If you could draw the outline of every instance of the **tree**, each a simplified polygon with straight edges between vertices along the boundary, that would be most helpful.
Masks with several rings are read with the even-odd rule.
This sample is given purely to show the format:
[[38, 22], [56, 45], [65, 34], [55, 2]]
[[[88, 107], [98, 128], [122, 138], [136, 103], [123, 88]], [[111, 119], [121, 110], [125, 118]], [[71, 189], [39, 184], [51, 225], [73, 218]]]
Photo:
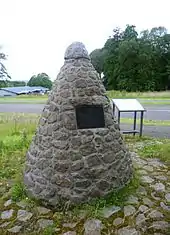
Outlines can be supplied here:
[[29, 86], [41, 86], [46, 88], [51, 89], [52, 86], [52, 82], [49, 77], [46, 73], [39, 73], [38, 75], [34, 75], [32, 76], [27, 84]]
[[137, 39], [138, 35], [137, 31], [135, 30], [136, 26], [132, 25], [126, 25], [126, 27], [122, 34], [123, 40], [128, 40]]
[[104, 71], [105, 81], [107, 81], [107, 84], [104, 86], [107, 87], [109, 89], [113, 89], [117, 90], [117, 86], [118, 82], [117, 82], [119, 71], [118, 61], [119, 47], [120, 42], [123, 40], [123, 34], [120, 28], [115, 28], [113, 31], [113, 35], [107, 40], [104, 46], [105, 51], [106, 51], [104, 63]]
[[99, 75], [101, 79], [101, 73], [102, 75], [104, 65], [105, 51], [104, 49], [96, 49], [90, 53], [90, 55], [91, 61], [94, 67], [99, 74]]
[[[108, 38], [103, 48], [95, 50], [91, 56], [93, 61], [94, 66], [98, 72], [103, 70], [105, 82], [105, 87], [109, 89], [121, 90], [134, 91], [158, 91], [163, 90], [170, 89], [170, 34], [168, 34], [166, 28], [162, 27], [155, 27], [150, 30], [146, 29], [138, 34], [134, 25], [126, 25], [125, 29], [115, 28], [112, 36]], [[101, 55], [102, 50], [105, 52], [103, 58]]]
[[127, 41], [126, 40], [121, 43], [119, 49], [119, 54], [118, 58], [119, 66], [118, 87], [119, 90], [134, 91], [154, 90], [155, 87], [155, 83], [153, 82], [152, 69], [151, 58], [152, 54], [151, 53], [150, 48], [141, 41], [136, 39], [132, 39]]
[[26, 84], [26, 82], [24, 81], [8, 81], [8, 87], [14, 87], [25, 86]]
[[[5, 68], [3, 61], [7, 59], [7, 56], [2, 52], [0, 52], [0, 87], [6, 86], [6, 84], [8, 79], [11, 78], [7, 72], [6, 66]], [[3, 47], [0, 47], [0, 51], [2, 48]]]

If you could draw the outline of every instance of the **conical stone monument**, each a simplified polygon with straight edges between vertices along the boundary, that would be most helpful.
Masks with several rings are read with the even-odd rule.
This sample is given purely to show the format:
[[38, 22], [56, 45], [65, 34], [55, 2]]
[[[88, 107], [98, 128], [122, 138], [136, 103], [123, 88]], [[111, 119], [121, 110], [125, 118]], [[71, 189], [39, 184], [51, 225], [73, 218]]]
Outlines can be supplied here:
[[91, 63], [88, 53], [84, 45], [79, 42], [75, 42], [68, 47], [65, 53], [65, 62], [58, 75], [41, 116], [37, 130], [26, 156], [26, 163], [24, 175], [24, 181], [29, 195], [46, 202], [50, 205], [56, 206], [63, 202], [74, 204], [88, 201], [93, 198], [107, 195], [109, 193], [122, 187], [128, 182], [132, 175], [132, 167], [130, 153], [126, 148], [121, 135], [117, 124], [114, 120], [110, 103], [105, 95], [105, 91], [104, 87]]

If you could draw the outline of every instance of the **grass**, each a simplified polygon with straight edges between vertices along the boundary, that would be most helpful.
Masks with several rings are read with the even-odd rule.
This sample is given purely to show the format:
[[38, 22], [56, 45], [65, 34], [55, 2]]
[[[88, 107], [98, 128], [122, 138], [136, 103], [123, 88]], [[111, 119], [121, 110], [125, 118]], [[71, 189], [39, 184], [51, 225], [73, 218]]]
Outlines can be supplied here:
[[[170, 121], [168, 120], [162, 120], [164, 121], [160, 120], [150, 120], [144, 119], [144, 125], [149, 126], [170, 126]], [[133, 124], [134, 120], [133, 118], [121, 118], [120, 121], [120, 123], [129, 124]], [[135, 123], [140, 124], [140, 119], [137, 119], [137, 122]]]
[[141, 137], [143, 138], [137, 137], [133, 138], [129, 136], [126, 136], [125, 139], [129, 146], [133, 151], [137, 151], [139, 155], [143, 158], [157, 158], [164, 162], [168, 165], [170, 166], [170, 139], [163, 139], [148, 137]]
[[163, 144], [155, 144], [148, 146], [147, 145], [140, 150], [139, 151], [140, 156], [146, 158], [158, 158], [165, 162], [169, 165], [170, 165], [170, 143], [165, 143]]
[[19, 201], [25, 199], [27, 197], [25, 188], [22, 182], [19, 180], [19, 181], [15, 183], [11, 189], [11, 199], [14, 201]]
[[[166, 105], [170, 104], [170, 91], [158, 92], [131, 92], [121, 91], [117, 91], [111, 90], [113, 91], [107, 91], [107, 94], [109, 98], [134, 98], [141, 99], [141, 103], [143, 104], [162, 105]], [[27, 104], [32, 103], [43, 104], [45, 103], [47, 99], [47, 95], [40, 96], [32, 95], [20, 95], [22, 96], [10, 97], [5, 97], [0, 98], [0, 103], [23, 103]], [[161, 101], [161, 102], [159, 101], [160, 99]]]
[[45, 228], [42, 235], [55, 235], [56, 234], [55, 231], [55, 227], [53, 226], [47, 226], [49, 227]]
[[33, 103], [40, 104], [45, 104], [45, 103], [47, 100], [47, 96], [30, 96], [30, 97], [26, 95], [24, 96], [9, 97], [7, 98], [8, 97], [2, 98], [0, 98], [0, 103], [15, 103], [24, 104], [22, 103], [27, 104]]
[[107, 94], [109, 97], [110, 98], [130, 98], [147, 99], [154, 99], [159, 100], [166, 99], [170, 99], [170, 91], [156, 92], [131, 92], [121, 91], [117, 91], [111, 90], [113, 91], [108, 91]]
[[[38, 116], [33, 114], [7, 114], [9, 115], [1, 113], [0, 118], [0, 164], [1, 168], [0, 173], [0, 210], [6, 210], [3, 206], [4, 201], [11, 198], [15, 201], [23, 200], [28, 203], [28, 208], [34, 208], [40, 202], [30, 200], [27, 196], [24, 185], [22, 181], [22, 175], [25, 159], [25, 155], [33, 135], [35, 131], [38, 119]], [[126, 204], [126, 200], [129, 195], [134, 195], [140, 183], [140, 176], [135, 172], [133, 177], [129, 184], [128, 184], [123, 188], [116, 192], [112, 192], [107, 197], [93, 200], [89, 203], [84, 203], [71, 209], [71, 221], [77, 220], [75, 218], [80, 218], [82, 213], [86, 211], [86, 216], [84, 220], [88, 218], [101, 218], [101, 211], [106, 207], [112, 205], [119, 206], [121, 207]], [[159, 158], [169, 164], [170, 156], [170, 140], [166, 139], [157, 139], [149, 137], [141, 137], [143, 138], [129, 136], [125, 136], [125, 141], [129, 146], [132, 151], [136, 151], [144, 158]], [[63, 217], [68, 222], [67, 217], [70, 212], [64, 211], [55, 212], [56, 219], [54, 215], [54, 220], [59, 228], [63, 221]], [[49, 226], [43, 231], [37, 234], [51, 235], [56, 233], [53, 226]], [[106, 223], [108, 223], [107, 219]]]
[[160, 102], [156, 101], [143, 100], [139, 100], [142, 105], [170, 105], [170, 100], [165, 101], [165, 100]]

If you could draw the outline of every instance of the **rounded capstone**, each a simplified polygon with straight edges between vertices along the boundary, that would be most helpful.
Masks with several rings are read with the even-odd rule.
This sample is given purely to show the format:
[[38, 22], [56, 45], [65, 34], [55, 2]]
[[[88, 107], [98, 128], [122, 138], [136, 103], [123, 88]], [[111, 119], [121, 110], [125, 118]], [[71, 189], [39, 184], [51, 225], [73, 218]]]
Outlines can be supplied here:
[[85, 45], [83, 43], [79, 42], [75, 42], [73, 43], [69, 46], [68, 47], [65, 52], [64, 58], [65, 60], [72, 59], [78, 59], [83, 58], [91, 60], [90, 59], [90, 58], [88, 54], [88, 50], [87, 52]]

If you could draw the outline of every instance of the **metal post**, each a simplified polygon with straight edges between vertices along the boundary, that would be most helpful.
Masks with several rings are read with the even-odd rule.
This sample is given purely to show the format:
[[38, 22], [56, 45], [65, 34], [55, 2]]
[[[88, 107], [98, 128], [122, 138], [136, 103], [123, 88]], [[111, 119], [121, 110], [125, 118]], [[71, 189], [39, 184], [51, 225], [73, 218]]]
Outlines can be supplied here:
[[135, 133], [136, 129], [136, 122], [137, 112], [135, 110], [134, 115], [134, 120], [133, 131], [134, 131], [133, 135], [135, 136], [136, 132]]
[[142, 136], [143, 126], [143, 119], [144, 111], [141, 111], [141, 115], [140, 124], [140, 138]]
[[120, 126], [120, 111], [118, 109], [118, 123]]
[[113, 102], [113, 117], [115, 117], [115, 104]]

